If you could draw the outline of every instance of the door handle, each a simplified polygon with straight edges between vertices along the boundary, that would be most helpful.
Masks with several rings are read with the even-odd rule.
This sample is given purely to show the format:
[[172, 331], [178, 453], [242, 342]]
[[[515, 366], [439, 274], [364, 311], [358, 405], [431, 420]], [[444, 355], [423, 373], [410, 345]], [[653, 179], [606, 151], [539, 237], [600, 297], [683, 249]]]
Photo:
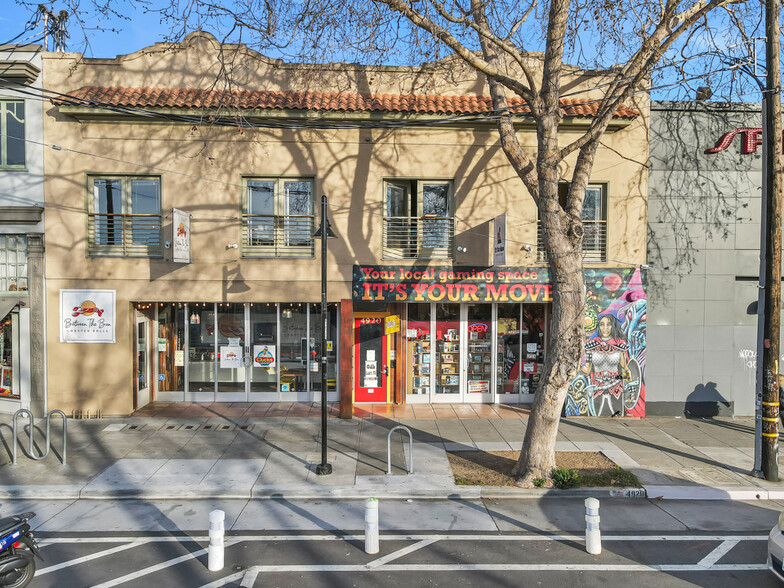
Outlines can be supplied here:
[[386, 375], [387, 373], [387, 366], [382, 366], [381, 373], [382, 375]]

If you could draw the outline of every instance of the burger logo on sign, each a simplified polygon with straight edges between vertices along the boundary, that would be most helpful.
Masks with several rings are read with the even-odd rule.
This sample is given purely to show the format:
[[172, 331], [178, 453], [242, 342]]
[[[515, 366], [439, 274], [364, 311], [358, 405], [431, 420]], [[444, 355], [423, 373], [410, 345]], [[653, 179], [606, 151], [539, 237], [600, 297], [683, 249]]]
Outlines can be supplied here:
[[96, 313], [98, 317], [101, 317], [106, 310], [98, 308], [94, 302], [90, 300], [85, 300], [78, 306], [73, 307], [72, 312], [72, 317], [77, 317], [81, 315], [88, 317], [92, 316]]
[[177, 229], [176, 236], [179, 237], [185, 237], [186, 235], [186, 230], [183, 223], [181, 222], [178, 227]]

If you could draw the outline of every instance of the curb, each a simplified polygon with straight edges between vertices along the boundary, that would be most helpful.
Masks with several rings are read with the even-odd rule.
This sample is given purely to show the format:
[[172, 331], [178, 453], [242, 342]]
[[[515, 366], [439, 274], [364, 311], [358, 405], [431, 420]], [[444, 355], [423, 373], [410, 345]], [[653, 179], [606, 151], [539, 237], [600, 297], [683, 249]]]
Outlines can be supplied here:
[[596, 498], [603, 499], [695, 500], [734, 501], [784, 500], [784, 488], [671, 486], [646, 486], [642, 488], [583, 488], [566, 490], [550, 489], [531, 489], [504, 487], [457, 486], [450, 488], [426, 486], [415, 487], [370, 485], [364, 487], [350, 486], [327, 486], [320, 488], [305, 488], [293, 486], [265, 486], [252, 488], [241, 492], [224, 488], [190, 488], [179, 486], [148, 488], [133, 486], [110, 487], [52, 486], [0, 486], [0, 500], [257, 500], [328, 500], [332, 499], [363, 500], [369, 497], [396, 499], [467, 500]]

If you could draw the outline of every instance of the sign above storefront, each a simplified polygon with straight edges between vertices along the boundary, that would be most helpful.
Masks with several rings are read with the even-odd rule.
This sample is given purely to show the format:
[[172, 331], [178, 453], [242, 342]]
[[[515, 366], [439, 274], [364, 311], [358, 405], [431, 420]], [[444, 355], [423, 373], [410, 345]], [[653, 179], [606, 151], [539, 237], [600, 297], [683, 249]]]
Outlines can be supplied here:
[[60, 342], [67, 343], [115, 343], [115, 302], [116, 292], [112, 290], [60, 290]]
[[418, 302], [478, 302], [482, 303], [501, 302], [551, 302], [553, 298], [548, 268], [498, 267], [489, 268], [472, 267], [366, 266], [355, 265], [353, 273], [353, 301]]
[[172, 231], [173, 235], [172, 254], [172, 261], [176, 263], [191, 263], [190, 240], [190, 214], [178, 209], [172, 208]]

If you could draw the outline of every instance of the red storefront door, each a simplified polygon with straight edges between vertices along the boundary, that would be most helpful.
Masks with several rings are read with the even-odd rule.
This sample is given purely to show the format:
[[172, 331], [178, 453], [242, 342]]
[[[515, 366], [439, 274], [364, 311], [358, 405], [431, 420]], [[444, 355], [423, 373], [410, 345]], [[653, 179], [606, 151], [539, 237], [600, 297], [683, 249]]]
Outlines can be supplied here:
[[384, 319], [380, 317], [354, 317], [354, 370], [355, 374], [354, 391], [354, 403], [375, 402], [387, 402], [387, 338], [384, 333]]

